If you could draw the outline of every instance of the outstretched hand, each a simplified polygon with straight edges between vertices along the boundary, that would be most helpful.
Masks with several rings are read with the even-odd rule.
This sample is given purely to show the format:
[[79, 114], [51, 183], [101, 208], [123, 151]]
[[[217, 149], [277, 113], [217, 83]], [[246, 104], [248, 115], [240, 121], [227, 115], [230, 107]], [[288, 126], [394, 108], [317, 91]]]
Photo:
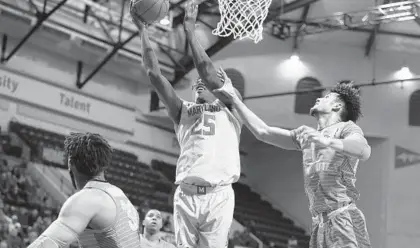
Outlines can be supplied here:
[[297, 127], [296, 133], [297, 131], [297, 135], [303, 139], [303, 141], [310, 143], [314, 143], [323, 147], [329, 147], [331, 143], [331, 139], [328, 138], [324, 136], [320, 132], [313, 128], [306, 126], [302, 126], [298, 128]]
[[184, 23], [184, 27], [190, 29], [190, 30], [194, 30], [195, 28], [198, 11], [198, 6], [196, 2], [196, 0], [190, 0], [185, 9]]
[[231, 100], [235, 99], [233, 98], [238, 98], [238, 96], [234, 87], [233, 86], [231, 79], [230, 79], [222, 68], [220, 68], [217, 73], [218, 78], [224, 83], [223, 87], [213, 90], [213, 92], [220, 93], [221, 93]]

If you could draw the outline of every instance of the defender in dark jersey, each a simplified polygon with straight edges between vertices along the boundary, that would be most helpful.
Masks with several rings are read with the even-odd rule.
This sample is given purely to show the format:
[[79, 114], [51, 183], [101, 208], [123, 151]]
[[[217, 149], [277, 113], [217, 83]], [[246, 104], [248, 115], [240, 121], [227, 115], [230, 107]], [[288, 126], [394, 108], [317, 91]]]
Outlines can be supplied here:
[[365, 222], [365, 218], [362, 212], [357, 208], [355, 203], [359, 198], [359, 194], [355, 186], [357, 168], [359, 160], [367, 160], [370, 156], [371, 150], [360, 127], [355, 124], [361, 114], [361, 108], [359, 90], [350, 82], [341, 82], [324, 97], [318, 99], [312, 108], [310, 114], [318, 120], [318, 128], [314, 129], [306, 126], [302, 126], [294, 130], [289, 130], [268, 126], [243, 104], [236, 96], [230, 82], [225, 73], [221, 72], [218, 76], [225, 80], [224, 86], [218, 90], [231, 98], [235, 107], [248, 128], [261, 141], [289, 150], [297, 149], [303, 151], [303, 162], [305, 190], [309, 199], [309, 208], [313, 218], [312, 232], [311, 236], [310, 247], [332, 247], [336, 248], [351, 247], [370, 247], [370, 241]]
[[97, 134], [85, 133], [73, 133], [65, 139], [65, 150], [68, 156], [68, 162], [70, 174], [74, 187], [79, 190], [65, 202], [58, 217], [29, 247], [39, 247], [48, 248], [67, 247], [72, 243], [77, 241], [81, 247], [95, 248], [140, 247], [139, 222], [138, 212], [125, 195], [122, 190], [106, 181], [104, 175], [105, 168], [111, 163], [112, 149], [106, 140]]

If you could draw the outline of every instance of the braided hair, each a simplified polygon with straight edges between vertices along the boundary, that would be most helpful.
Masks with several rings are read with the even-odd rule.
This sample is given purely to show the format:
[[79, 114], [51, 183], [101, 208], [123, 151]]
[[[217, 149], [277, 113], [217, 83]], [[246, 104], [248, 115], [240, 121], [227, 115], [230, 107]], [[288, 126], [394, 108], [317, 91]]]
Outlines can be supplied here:
[[67, 155], [71, 162], [76, 168], [79, 172], [84, 174], [88, 176], [95, 176], [104, 171], [106, 167], [110, 164], [112, 156], [112, 149], [108, 142], [99, 134], [87, 133], [72, 133], [68, 136], [67, 136], [64, 142], [64, 148]]

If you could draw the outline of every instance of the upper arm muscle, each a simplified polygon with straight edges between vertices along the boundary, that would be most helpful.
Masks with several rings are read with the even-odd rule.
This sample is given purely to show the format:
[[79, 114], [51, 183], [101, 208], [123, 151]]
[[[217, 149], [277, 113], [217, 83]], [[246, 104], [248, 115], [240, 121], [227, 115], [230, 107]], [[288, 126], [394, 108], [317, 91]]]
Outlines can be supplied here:
[[30, 247], [66, 247], [78, 239], [76, 237], [84, 231], [92, 219], [99, 211], [99, 206], [95, 196], [90, 194], [85, 190], [83, 190], [75, 194], [66, 201], [61, 209], [58, 217], [43, 233], [37, 240], [32, 243]]
[[181, 109], [182, 107], [182, 100], [178, 96], [169, 81], [163, 76], [159, 74], [156, 74], [149, 72], [149, 77], [152, 83], [160, 98], [166, 107], [168, 111], [170, 117], [176, 124], [179, 123]]
[[98, 209], [94, 203], [92, 203], [92, 195], [89, 194], [88, 190], [83, 190], [77, 193], [68, 199], [63, 206], [60, 212], [58, 219], [65, 225], [78, 234], [82, 233], [88, 225], [91, 220], [96, 214], [98, 211]]

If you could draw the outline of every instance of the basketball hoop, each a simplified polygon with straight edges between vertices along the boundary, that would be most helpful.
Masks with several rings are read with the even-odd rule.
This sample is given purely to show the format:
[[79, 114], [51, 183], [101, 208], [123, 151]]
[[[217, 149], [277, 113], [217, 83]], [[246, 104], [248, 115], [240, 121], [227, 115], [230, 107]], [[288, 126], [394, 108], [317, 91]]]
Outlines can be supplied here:
[[221, 19], [217, 25], [216, 29], [212, 31], [213, 35], [217, 35], [222, 37], [226, 37], [233, 35], [235, 39], [242, 39], [247, 38], [252, 39], [256, 43], [262, 40], [263, 27], [263, 23], [267, 16], [269, 7], [272, 0], [219, 0], [219, 8], [221, 16]]

